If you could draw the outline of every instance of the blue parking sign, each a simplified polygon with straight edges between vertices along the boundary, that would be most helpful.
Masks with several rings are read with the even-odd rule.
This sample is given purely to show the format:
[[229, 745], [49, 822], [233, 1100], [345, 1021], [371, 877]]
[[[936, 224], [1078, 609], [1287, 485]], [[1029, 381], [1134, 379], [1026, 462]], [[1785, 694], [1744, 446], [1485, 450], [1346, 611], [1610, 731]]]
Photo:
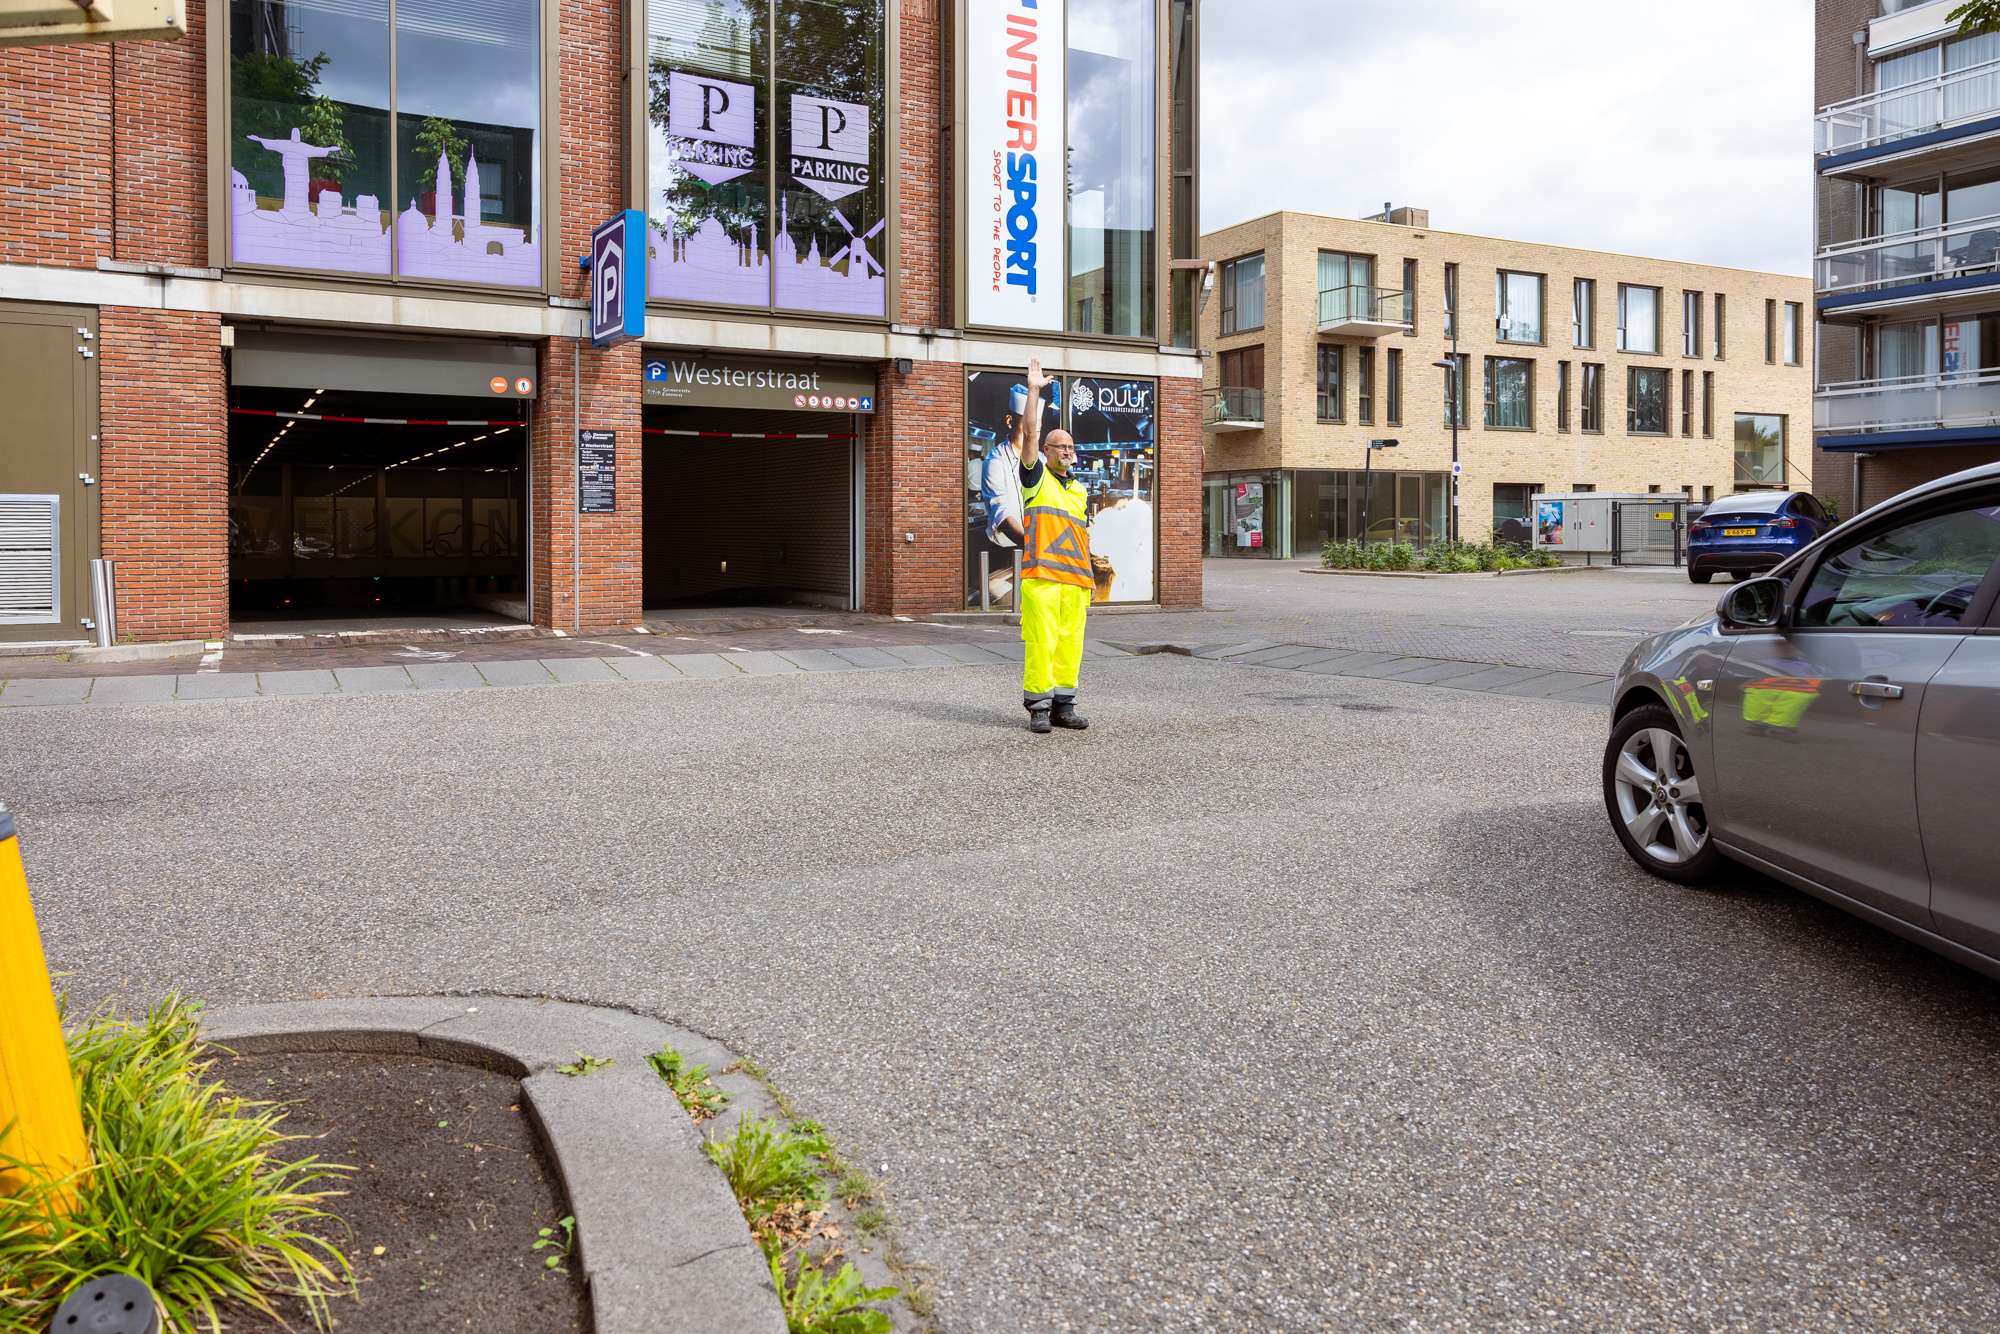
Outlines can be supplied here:
[[640, 210], [624, 210], [599, 226], [592, 234], [590, 257], [591, 341], [602, 348], [644, 336], [645, 327], [646, 285], [646, 219]]

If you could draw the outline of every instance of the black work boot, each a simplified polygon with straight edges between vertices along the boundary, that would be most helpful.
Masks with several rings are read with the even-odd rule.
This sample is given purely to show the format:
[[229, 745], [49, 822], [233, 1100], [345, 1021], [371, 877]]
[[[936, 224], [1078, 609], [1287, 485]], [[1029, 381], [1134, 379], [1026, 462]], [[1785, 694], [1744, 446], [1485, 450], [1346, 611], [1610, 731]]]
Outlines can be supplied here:
[[1029, 731], [1038, 734], [1049, 734], [1052, 729], [1050, 707], [1046, 702], [1029, 708]]
[[1077, 713], [1073, 700], [1057, 700], [1054, 704], [1051, 719], [1053, 727], [1074, 730], [1086, 730], [1089, 725], [1087, 718]]

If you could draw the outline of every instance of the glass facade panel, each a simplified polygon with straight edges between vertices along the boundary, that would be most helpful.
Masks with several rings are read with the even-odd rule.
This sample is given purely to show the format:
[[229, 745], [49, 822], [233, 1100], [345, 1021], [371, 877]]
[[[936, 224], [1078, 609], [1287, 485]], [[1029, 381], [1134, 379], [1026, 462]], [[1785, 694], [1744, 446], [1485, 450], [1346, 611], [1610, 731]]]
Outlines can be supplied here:
[[1318, 278], [1320, 320], [1351, 318], [1376, 318], [1379, 313], [1373, 300], [1374, 262], [1372, 257], [1334, 252], [1320, 252], [1318, 256]]
[[1310, 555], [1331, 542], [1361, 541], [1404, 541], [1420, 546], [1445, 535], [1449, 498], [1449, 475], [1440, 472], [1412, 473], [1358, 470], [1299, 470], [1291, 474], [1291, 546], [1295, 555]]
[[658, 299], [762, 307], [771, 305], [770, 246], [769, 8], [767, 0], [652, 0], [647, 9], [646, 59], [648, 136], [646, 209], [649, 221], [648, 293]]
[[539, 0], [485, 0], [476, 12], [455, 0], [395, 0], [398, 196], [414, 196], [395, 221], [398, 271], [410, 276], [522, 287], [541, 286], [538, 125], [540, 101]]
[[1385, 401], [1386, 423], [1393, 426], [1401, 424], [1402, 418], [1401, 386], [1402, 354], [1400, 349], [1387, 349], [1385, 380]]
[[1469, 354], [1460, 354], [1445, 358], [1453, 364], [1445, 373], [1447, 377], [1447, 399], [1444, 407], [1443, 418], [1446, 428], [1456, 424], [1462, 428], [1469, 423], [1468, 402]]
[[1580, 411], [1580, 429], [1585, 432], [1601, 432], [1603, 428], [1603, 401], [1602, 396], [1603, 368], [1601, 364], [1585, 363], [1582, 368]]
[[780, 308], [881, 318], [886, 312], [887, 217], [884, 210], [884, 72], [882, 0], [775, 0], [777, 142], [781, 147], [777, 186], [778, 216], [772, 238], [775, 302]]
[[1345, 348], [1338, 344], [1320, 345], [1317, 352], [1316, 387], [1318, 420], [1336, 423], [1344, 421], [1344, 380]]
[[1573, 282], [1572, 307], [1573, 345], [1579, 348], [1591, 348], [1594, 344], [1594, 320], [1595, 280], [1578, 278]]
[[1153, 0], [1069, 0], [1067, 92], [1070, 290], [1070, 327], [1073, 331], [1135, 337], [1154, 334], [1156, 151], [1156, 12]]
[[1220, 332], [1225, 335], [1261, 328], [1264, 322], [1264, 255], [1256, 255], [1227, 262], [1222, 267], [1221, 279]]
[[388, 0], [233, 0], [230, 9], [230, 204], [229, 255], [232, 263], [386, 276], [392, 273], [391, 223], [398, 191], [391, 174], [390, 36]]
[[1736, 485], [1740, 487], [1782, 486], [1784, 481], [1785, 434], [1786, 419], [1780, 414], [1739, 414], [1735, 416], [1734, 452]]

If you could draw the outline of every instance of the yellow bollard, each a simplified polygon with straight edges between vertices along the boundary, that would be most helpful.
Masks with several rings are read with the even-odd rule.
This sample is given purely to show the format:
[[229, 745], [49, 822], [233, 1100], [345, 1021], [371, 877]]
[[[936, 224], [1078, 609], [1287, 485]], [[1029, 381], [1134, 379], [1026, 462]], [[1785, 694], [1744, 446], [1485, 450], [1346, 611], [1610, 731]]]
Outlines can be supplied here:
[[[88, 1165], [88, 1150], [77, 1096], [11, 815], [0, 808], [0, 1152], [34, 1166], [50, 1178], [66, 1177]], [[0, 1171], [0, 1190], [20, 1189], [19, 1172]]]

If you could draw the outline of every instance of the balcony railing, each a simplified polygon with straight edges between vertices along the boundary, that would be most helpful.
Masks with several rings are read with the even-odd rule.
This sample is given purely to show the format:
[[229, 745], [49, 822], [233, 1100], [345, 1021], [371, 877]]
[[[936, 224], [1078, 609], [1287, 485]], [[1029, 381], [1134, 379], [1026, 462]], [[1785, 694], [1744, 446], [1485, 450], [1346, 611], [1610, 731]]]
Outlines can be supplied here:
[[1359, 336], [1373, 336], [1407, 330], [1412, 327], [1405, 310], [1406, 294], [1403, 290], [1351, 285], [1322, 290], [1319, 295], [1319, 332]]
[[1965, 221], [1864, 239], [1822, 248], [1816, 263], [1816, 289], [1821, 296], [1835, 295], [2000, 270], [2000, 214]]
[[2000, 424], [2000, 370], [1920, 375], [1824, 385], [1815, 396], [1814, 425], [1817, 432], [1836, 433], [1937, 429]]
[[1263, 388], [1223, 387], [1204, 391], [1204, 424], [1208, 429], [1224, 431], [1261, 429], [1264, 421]]
[[1816, 125], [1816, 153], [1825, 154], [1870, 147], [2000, 113], [2000, 59], [1830, 105], [1818, 115]]

